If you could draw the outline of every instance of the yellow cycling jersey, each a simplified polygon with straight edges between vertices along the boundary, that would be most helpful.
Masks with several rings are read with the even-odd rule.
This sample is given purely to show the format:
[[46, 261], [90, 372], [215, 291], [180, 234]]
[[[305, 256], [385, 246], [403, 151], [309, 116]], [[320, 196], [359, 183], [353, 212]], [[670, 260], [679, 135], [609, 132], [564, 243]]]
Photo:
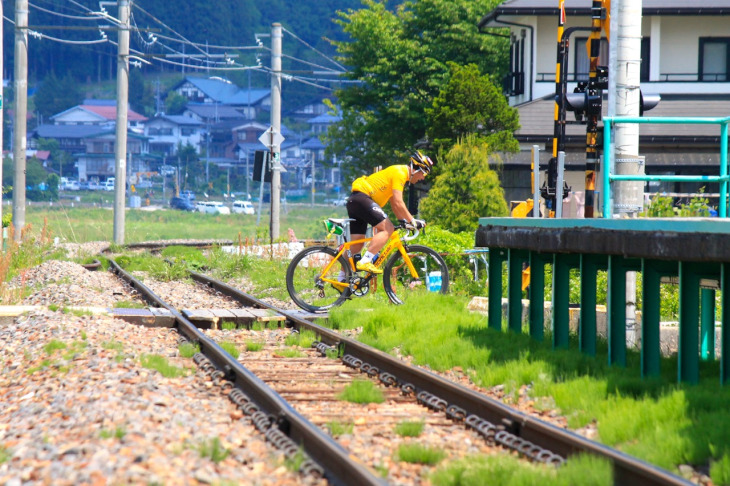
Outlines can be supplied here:
[[393, 193], [393, 190], [403, 191], [409, 177], [407, 165], [394, 165], [370, 175], [361, 177], [353, 181], [352, 190], [364, 193], [369, 196], [381, 207], [387, 204]]

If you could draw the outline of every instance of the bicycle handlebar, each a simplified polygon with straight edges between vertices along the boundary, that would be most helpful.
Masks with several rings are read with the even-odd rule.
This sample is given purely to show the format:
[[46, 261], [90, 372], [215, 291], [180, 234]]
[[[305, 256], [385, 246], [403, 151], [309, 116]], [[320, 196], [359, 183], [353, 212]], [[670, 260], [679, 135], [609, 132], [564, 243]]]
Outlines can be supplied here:
[[403, 220], [400, 220], [398, 225], [394, 228], [398, 229], [402, 229], [407, 230], [408, 234], [402, 237], [403, 241], [410, 241], [418, 237], [420, 233], [420, 230], [411, 226]]

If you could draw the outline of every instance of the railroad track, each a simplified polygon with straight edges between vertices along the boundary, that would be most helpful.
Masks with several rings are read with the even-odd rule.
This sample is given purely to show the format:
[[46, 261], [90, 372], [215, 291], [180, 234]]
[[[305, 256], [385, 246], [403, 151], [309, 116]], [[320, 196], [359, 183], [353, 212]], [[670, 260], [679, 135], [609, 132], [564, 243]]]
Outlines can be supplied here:
[[[112, 271], [123, 278], [155, 308], [166, 315], [183, 338], [198, 345], [201, 351], [194, 360], [273, 444], [290, 455], [298, 454], [300, 446], [307, 457], [301, 469], [306, 474], [322, 475], [333, 484], [383, 484], [384, 480], [321, 429], [333, 418], [344, 421], [353, 419], [341, 411], [306, 419], [307, 403], [332, 401], [344, 385], [360, 375], [379, 381], [384, 387], [386, 396], [396, 407], [377, 419], [391, 424], [408, 417], [426, 421], [434, 427], [453, 427], [455, 423], [483, 439], [485, 444], [508, 448], [531, 460], [558, 465], [576, 453], [588, 453], [607, 459], [613, 466], [615, 485], [685, 485], [691, 483], [673, 474], [615, 450], [510, 408], [501, 403], [428, 372], [411, 366], [395, 358], [312, 322], [302, 313], [280, 309], [203, 274], [191, 273], [193, 280], [245, 306], [278, 317], [290, 330], [300, 333], [311, 331], [319, 337], [313, 349], [320, 357], [305, 356], [301, 361], [271, 357], [244, 360], [246, 366], [226, 353], [215, 341], [203, 333], [194, 322], [195, 314], [187, 316], [164, 302], [151, 290], [112, 261]], [[263, 346], [270, 351], [278, 345], [275, 337]], [[314, 360], [320, 361], [314, 369], [308, 364]], [[305, 389], [291, 384], [307, 382]], [[420, 413], [413, 410], [416, 404], [420, 404]]]

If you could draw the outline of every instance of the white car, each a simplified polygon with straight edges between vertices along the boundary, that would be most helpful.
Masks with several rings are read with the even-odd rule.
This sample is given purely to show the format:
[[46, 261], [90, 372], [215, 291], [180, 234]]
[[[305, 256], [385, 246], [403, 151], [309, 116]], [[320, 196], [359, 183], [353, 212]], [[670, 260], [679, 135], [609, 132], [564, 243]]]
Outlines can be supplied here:
[[246, 214], [251, 215], [255, 214], [255, 210], [251, 202], [247, 201], [242, 201], [238, 200], [233, 202], [232, 208], [232, 212], [236, 214]]
[[196, 203], [196, 211], [207, 214], [230, 214], [230, 209], [221, 202], [215, 201], [201, 201]]

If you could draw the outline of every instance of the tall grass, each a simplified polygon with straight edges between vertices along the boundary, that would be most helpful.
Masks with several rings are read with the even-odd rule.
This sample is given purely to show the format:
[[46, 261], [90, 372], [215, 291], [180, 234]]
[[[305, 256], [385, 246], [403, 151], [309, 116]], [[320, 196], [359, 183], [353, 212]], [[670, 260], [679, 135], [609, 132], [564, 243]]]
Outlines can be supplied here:
[[525, 335], [488, 329], [486, 316], [464, 311], [468, 299], [459, 296], [423, 295], [399, 307], [383, 304], [373, 299], [357, 299], [330, 311], [329, 325], [338, 328], [362, 328], [360, 340], [381, 350], [413, 357], [415, 364], [427, 365], [440, 372], [459, 366], [479, 385], [486, 387], [502, 385], [507, 401], [515, 401], [525, 396], [541, 408], [557, 409], [567, 417], [570, 428], [579, 428], [595, 422], [599, 441], [675, 472], [680, 464], [689, 464], [705, 467], [712, 463], [719, 478], [725, 476], [725, 455], [730, 455], [730, 417], [726, 412], [730, 394], [730, 388], [718, 386], [720, 370], [718, 361], [701, 362], [700, 385], [677, 384], [677, 357], [663, 358], [661, 362], [661, 377], [651, 380], [641, 379], [639, 351], [627, 350], [627, 368], [608, 366], [608, 347], [606, 341], [599, 341], [597, 356], [591, 357], [578, 351], [577, 336], [571, 336], [570, 350], [553, 350], [549, 333], [542, 344]]

